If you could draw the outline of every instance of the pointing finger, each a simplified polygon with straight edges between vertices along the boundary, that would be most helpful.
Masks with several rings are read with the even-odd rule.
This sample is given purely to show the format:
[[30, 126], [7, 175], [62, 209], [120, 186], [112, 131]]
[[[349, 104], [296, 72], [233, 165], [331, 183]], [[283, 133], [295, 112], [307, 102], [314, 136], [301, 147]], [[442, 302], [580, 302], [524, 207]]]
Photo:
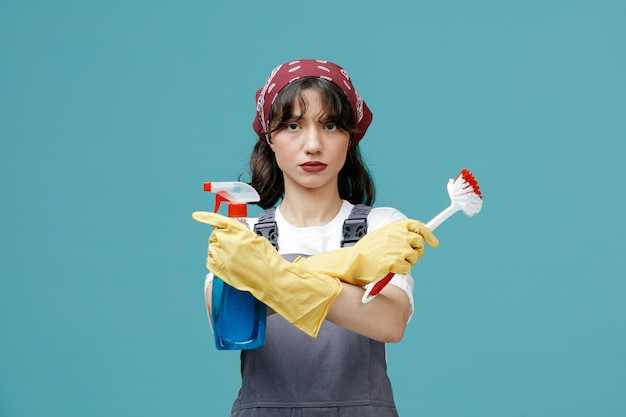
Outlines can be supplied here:
[[228, 227], [228, 220], [224, 216], [214, 213], [197, 211], [192, 214], [192, 218], [196, 221], [202, 223], [207, 224], [216, 228], [220, 228], [222, 229]]

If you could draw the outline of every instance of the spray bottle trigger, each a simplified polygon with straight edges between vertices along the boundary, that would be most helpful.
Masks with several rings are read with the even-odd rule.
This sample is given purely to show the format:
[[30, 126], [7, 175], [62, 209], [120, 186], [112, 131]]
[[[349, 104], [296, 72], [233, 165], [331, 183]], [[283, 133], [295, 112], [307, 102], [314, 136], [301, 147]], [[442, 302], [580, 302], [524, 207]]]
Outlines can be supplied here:
[[216, 195], [214, 211], [216, 213], [218, 212], [221, 202], [230, 202], [231, 200], [220, 192], [219, 191]]

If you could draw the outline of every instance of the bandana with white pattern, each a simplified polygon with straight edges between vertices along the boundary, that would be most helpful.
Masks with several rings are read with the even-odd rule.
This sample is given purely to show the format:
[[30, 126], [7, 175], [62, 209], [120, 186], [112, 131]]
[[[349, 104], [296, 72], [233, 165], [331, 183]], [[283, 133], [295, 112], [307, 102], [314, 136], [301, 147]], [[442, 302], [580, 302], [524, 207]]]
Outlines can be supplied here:
[[304, 77], [316, 77], [325, 79], [337, 85], [346, 95], [351, 105], [357, 124], [357, 131], [353, 137], [352, 147], [356, 145], [363, 137], [372, 119], [372, 113], [354, 87], [347, 72], [340, 66], [328, 61], [305, 59], [281, 64], [272, 71], [263, 87], [256, 92], [256, 116], [252, 126], [259, 137], [264, 137], [269, 144], [269, 115], [273, 102], [280, 91], [291, 82]]

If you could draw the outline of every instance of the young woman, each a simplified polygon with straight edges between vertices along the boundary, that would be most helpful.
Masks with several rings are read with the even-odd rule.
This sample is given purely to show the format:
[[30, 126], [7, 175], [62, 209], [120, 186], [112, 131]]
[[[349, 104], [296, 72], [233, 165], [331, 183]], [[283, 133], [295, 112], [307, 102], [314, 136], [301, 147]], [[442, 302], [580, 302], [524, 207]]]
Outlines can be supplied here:
[[[411, 268], [423, 254], [424, 242], [437, 247], [438, 241], [422, 223], [408, 219], [394, 208], [371, 208], [375, 195], [373, 182], [357, 147], [372, 119], [371, 112], [354, 87], [346, 71], [330, 61], [298, 60], [281, 65], [272, 71], [264, 86], [257, 93], [257, 112], [253, 127], [258, 136], [250, 162], [253, 185], [261, 195], [260, 206], [269, 209], [258, 224], [272, 224], [272, 243], [233, 220], [211, 213], [194, 213], [194, 219], [215, 226], [209, 241], [208, 275], [205, 287], [207, 302], [211, 300], [211, 282], [213, 273], [238, 289], [250, 291], [277, 313], [268, 317], [265, 346], [259, 350], [241, 351], [242, 387], [232, 409], [232, 417], [269, 416], [333, 416], [384, 417], [397, 415], [386, 367], [385, 342], [400, 342], [413, 309]], [[391, 271], [397, 275], [371, 303], [362, 304], [363, 286]], [[348, 230], [355, 221], [358, 227], [367, 228], [367, 234]], [[253, 226], [258, 219], [249, 219]]]

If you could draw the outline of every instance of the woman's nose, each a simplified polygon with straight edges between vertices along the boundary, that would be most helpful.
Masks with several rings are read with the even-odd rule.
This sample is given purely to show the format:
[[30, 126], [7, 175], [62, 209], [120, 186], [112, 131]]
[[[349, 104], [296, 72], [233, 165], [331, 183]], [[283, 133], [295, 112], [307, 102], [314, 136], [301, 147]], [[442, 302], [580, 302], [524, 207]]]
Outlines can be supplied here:
[[322, 145], [321, 140], [322, 136], [322, 132], [319, 128], [315, 128], [311, 127], [313, 128], [306, 129], [305, 136], [305, 151], [309, 153], [316, 153], [321, 149]]

